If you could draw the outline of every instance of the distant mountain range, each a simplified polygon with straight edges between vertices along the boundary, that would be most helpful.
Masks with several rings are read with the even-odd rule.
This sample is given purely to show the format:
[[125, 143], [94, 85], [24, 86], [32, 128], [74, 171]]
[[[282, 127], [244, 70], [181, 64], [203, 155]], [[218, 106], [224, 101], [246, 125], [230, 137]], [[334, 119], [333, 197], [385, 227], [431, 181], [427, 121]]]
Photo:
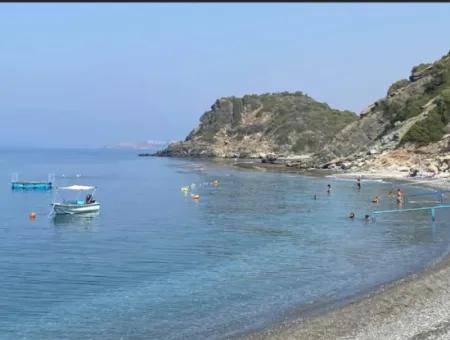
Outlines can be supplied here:
[[170, 144], [175, 142], [177, 141], [166, 141], [150, 140], [146, 140], [148, 141], [132, 142], [123, 142], [116, 144], [110, 145], [106, 145], [105, 148], [110, 149], [118, 149], [127, 150], [125, 149], [134, 150], [150, 150], [154, 151], [165, 148], [166, 147]]

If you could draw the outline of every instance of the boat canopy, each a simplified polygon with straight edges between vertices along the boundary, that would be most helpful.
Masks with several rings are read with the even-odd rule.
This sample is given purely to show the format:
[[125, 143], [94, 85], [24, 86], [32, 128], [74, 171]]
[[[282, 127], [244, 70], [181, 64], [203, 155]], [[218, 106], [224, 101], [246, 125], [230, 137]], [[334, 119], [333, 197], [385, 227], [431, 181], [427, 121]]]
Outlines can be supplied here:
[[62, 190], [79, 191], [88, 191], [93, 190], [97, 187], [93, 186], [77, 185], [70, 185], [72, 186], [60, 187], [57, 189]]

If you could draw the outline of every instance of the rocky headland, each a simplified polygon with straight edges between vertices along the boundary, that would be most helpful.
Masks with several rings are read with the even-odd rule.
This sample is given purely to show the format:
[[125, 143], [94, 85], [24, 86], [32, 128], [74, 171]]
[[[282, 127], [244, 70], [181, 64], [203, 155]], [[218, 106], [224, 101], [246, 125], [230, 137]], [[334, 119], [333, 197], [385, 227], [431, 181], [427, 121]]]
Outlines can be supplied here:
[[450, 53], [433, 63], [414, 66], [408, 78], [397, 81], [390, 86], [385, 97], [370, 105], [358, 115], [348, 111], [339, 111], [300, 92], [292, 93], [285, 92], [259, 95], [248, 95], [241, 98], [229, 97], [218, 99], [211, 108], [200, 119], [200, 124], [181, 142], [173, 143], [154, 155], [158, 156], [235, 158], [258, 159], [263, 163], [276, 164], [297, 169], [329, 169], [350, 172], [366, 172], [391, 171], [406, 176], [450, 176]]
[[331, 141], [335, 134], [350, 123], [357, 120], [357, 115], [349, 111], [341, 111], [330, 108], [327, 104], [318, 102], [302, 92], [291, 93], [284, 92], [280, 93], [270, 93], [259, 95], [247, 95], [241, 98], [233, 97], [227, 97], [219, 99], [212, 105], [211, 110], [204, 113], [200, 119], [200, 124], [186, 137], [185, 141], [171, 144], [165, 149], [156, 154], [160, 156], [195, 157], [246, 158], [262, 158], [266, 160], [273, 161], [278, 158], [299, 156], [304, 157], [320, 150]]

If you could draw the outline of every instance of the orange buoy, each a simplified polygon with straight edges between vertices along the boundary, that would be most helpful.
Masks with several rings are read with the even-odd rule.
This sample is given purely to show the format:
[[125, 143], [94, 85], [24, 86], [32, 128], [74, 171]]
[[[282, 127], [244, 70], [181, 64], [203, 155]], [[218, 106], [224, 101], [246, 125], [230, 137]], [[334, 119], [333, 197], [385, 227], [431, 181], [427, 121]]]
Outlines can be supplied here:
[[32, 220], [36, 219], [37, 215], [35, 212], [31, 212], [29, 215], [30, 220]]
[[192, 194], [191, 196], [193, 200], [198, 200], [200, 197], [200, 195], [196, 194]]

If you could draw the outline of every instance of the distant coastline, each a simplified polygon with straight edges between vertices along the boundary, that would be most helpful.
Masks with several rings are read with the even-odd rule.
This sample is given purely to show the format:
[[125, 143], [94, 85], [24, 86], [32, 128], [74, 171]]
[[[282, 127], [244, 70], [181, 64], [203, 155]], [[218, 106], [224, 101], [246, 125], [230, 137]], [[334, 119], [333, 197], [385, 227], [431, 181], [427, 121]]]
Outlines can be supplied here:
[[108, 149], [131, 150], [144, 150], [150, 152], [155, 152], [161, 149], [165, 148], [172, 143], [177, 141], [168, 141], [150, 140], [145, 141], [135, 142], [124, 142], [113, 144], [103, 146], [103, 148]]

